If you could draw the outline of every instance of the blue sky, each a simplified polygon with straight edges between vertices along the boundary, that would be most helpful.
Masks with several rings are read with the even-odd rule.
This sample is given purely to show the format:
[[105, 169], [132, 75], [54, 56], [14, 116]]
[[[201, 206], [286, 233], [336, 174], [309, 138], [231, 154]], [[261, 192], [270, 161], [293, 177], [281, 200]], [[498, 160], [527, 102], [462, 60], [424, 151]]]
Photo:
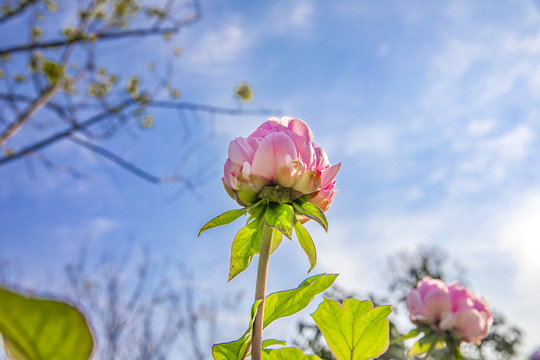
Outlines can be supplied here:
[[[339, 192], [329, 212], [330, 230], [327, 235], [311, 224], [320, 257], [315, 272], [340, 273], [338, 284], [357, 291], [378, 291], [387, 256], [401, 249], [414, 249], [419, 244], [438, 245], [466, 267], [471, 286], [526, 331], [526, 351], [540, 344], [540, 285], [540, 166], [540, 5], [532, 1], [454, 1], [450, 2], [396, 1], [280, 1], [252, 1], [202, 2], [203, 19], [182, 32], [173, 40], [184, 49], [173, 75], [186, 101], [234, 107], [239, 106], [231, 94], [237, 82], [248, 81], [254, 89], [255, 99], [244, 107], [277, 109], [306, 121], [314, 131], [315, 141], [326, 149], [331, 162], [344, 162], [337, 179]], [[156, 187], [135, 178], [94, 155], [65, 142], [54, 146], [46, 153], [92, 174], [89, 181], [76, 181], [65, 175], [36, 166], [36, 177], [30, 176], [23, 161], [0, 168], [0, 189], [2, 256], [14, 259], [34, 283], [42, 283], [76, 255], [81, 244], [88, 242], [97, 249], [122, 247], [129, 241], [149, 245], [156, 257], [184, 263], [195, 272], [202, 288], [224, 293], [245, 289], [250, 299], [255, 275], [253, 268], [226, 285], [230, 244], [239, 224], [209, 231], [197, 240], [196, 232], [207, 220], [237, 205], [222, 191], [221, 172], [229, 140], [237, 136], [247, 136], [265, 117], [203, 117], [198, 121], [188, 118], [193, 134], [212, 134], [191, 158], [186, 167], [203, 166], [216, 176], [193, 193], [175, 200], [176, 186]], [[185, 149], [197, 136], [185, 140], [175, 114], [157, 113], [155, 129], [141, 133], [139, 142], [121, 137], [106, 145], [156, 173], [168, 173], [182, 160]], [[298, 244], [285, 243], [271, 259], [269, 285], [272, 291], [297, 286], [304, 278], [309, 265]], [[164, 49], [154, 41], [145, 41], [136, 46], [121, 44], [123, 59], [113, 44], [105, 48], [114, 51], [108, 60], [113, 67], [140, 66], [129, 61], [131, 51], [142, 51], [159, 65]]]

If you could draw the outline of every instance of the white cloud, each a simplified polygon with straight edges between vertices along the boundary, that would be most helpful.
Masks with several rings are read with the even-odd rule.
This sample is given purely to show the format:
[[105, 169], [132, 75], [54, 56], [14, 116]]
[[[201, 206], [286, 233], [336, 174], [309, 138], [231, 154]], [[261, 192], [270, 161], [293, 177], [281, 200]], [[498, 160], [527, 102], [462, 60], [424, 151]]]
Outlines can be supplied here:
[[483, 119], [481, 120], [474, 120], [470, 122], [467, 126], [466, 134], [471, 137], [482, 137], [490, 132], [496, 127], [496, 123], [494, 119]]
[[268, 16], [260, 21], [261, 28], [259, 29], [261, 34], [273, 34], [289, 38], [293, 37], [300, 38], [304, 38], [309, 35], [313, 27], [315, 13], [316, 9], [312, 1], [308, 0], [294, 2], [276, 3], [269, 13]]
[[501, 249], [510, 255], [516, 267], [514, 286], [515, 295], [519, 297], [524, 305], [530, 307], [532, 306], [537, 307], [540, 296], [540, 288], [537, 284], [540, 277], [540, 263], [539, 259], [540, 253], [540, 189], [523, 194], [508, 211], [505, 216], [506, 220], [501, 227], [497, 244]]
[[292, 25], [299, 28], [309, 28], [312, 23], [312, 19], [314, 12], [315, 8], [311, 2], [304, 1], [299, 3], [295, 4], [294, 8], [288, 13], [288, 22]]
[[194, 46], [186, 52], [190, 64], [189, 68], [207, 72], [221, 71], [222, 67], [241, 60], [252, 43], [252, 39], [241, 25], [230, 22], [223, 27], [217, 30], [205, 32], [200, 40], [192, 39]]
[[353, 155], [361, 153], [367, 154], [386, 155], [392, 154], [395, 150], [398, 132], [398, 129], [395, 127], [379, 125], [374, 125], [372, 126], [364, 126], [348, 132], [345, 151], [349, 155]]
[[521, 165], [534, 148], [535, 131], [529, 125], [519, 125], [500, 135], [479, 137], [478, 132], [488, 130], [490, 126], [488, 122], [482, 125], [476, 124], [468, 127], [467, 132], [474, 131], [474, 136], [459, 138], [454, 143], [454, 149], [457, 153], [458, 159], [448, 178], [441, 180], [446, 181], [450, 193], [457, 194], [482, 191], [489, 187], [507, 180], [511, 179], [512, 171]]
[[[499, 107], [518, 94], [518, 91], [530, 90], [533, 95], [529, 100], [534, 104], [534, 99], [538, 100], [538, 90], [540, 90], [540, 68], [537, 64], [540, 60], [540, 32], [530, 33], [524, 28], [512, 28], [496, 27], [476, 24], [473, 31], [452, 32], [452, 37], [443, 37], [437, 51], [432, 54], [427, 70], [429, 85], [422, 101], [424, 107], [434, 119], [455, 119], [460, 116], [468, 117], [477, 112], [484, 114], [500, 111]], [[456, 16], [453, 20], [459, 28], [470, 28], [475, 20], [477, 24], [479, 19], [469, 19], [465, 16]]]
[[[507, 312], [510, 318], [525, 329], [525, 334], [529, 344], [538, 345], [538, 339], [540, 335], [540, 326], [537, 320], [540, 309], [538, 299], [540, 299], [540, 286], [538, 286], [540, 274], [540, 188], [525, 192], [515, 200], [499, 218], [502, 222], [497, 232], [496, 245], [513, 262], [512, 277], [512, 288], [506, 288], [507, 295], [505, 312]], [[519, 299], [519, 306], [516, 306], [516, 299]]]

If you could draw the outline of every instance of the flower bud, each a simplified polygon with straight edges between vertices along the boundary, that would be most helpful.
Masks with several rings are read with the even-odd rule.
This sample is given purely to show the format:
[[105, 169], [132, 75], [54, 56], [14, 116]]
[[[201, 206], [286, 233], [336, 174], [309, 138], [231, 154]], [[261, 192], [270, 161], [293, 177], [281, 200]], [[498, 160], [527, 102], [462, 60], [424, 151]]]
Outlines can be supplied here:
[[459, 341], [472, 342], [478, 343], [488, 335], [489, 328], [493, 321], [493, 317], [488, 305], [484, 298], [479, 298], [468, 289], [456, 282], [450, 286], [440, 280], [427, 277], [418, 282], [416, 289], [410, 289], [407, 295], [406, 302], [409, 311], [411, 321], [417, 325], [428, 325], [436, 332], [445, 336], [449, 335]]
[[305, 122], [299, 119], [288, 117], [279, 118], [271, 117], [246, 138], [238, 137], [229, 144], [228, 157], [224, 167], [223, 183], [228, 194], [242, 206], [246, 206], [261, 198], [278, 202], [290, 202], [303, 195], [307, 195], [307, 200], [318, 206], [324, 211], [328, 209], [336, 193], [335, 184], [335, 177], [342, 163], [331, 166], [324, 150], [313, 142], [313, 134]]

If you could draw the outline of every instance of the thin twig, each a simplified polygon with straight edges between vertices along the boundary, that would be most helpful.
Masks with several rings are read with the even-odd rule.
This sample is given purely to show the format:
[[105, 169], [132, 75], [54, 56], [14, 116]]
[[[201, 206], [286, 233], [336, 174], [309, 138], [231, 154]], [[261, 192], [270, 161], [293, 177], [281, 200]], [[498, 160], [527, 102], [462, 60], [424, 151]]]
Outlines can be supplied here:
[[1, 17], [0, 18], [0, 24], [20, 14], [30, 5], [37, 2], [39, 0], [28, 0], [24, 1], [21, 1], [16, 9], [10, 11], [5, 15]]
[[37, 111], [43, 106], [49, 102], [49, 101], [55, 93], [57, 89], [57, 85], [50, 85], [23, 113], [19, 115], [17, 119], [4, 130], [2, 134], [0, 134], [0, 146], [4, 145], [7, 140], [18, 132], [27, 120]]
[[70, 136], [69, 140], [97, 154], [98, 154], [111, 161], [135, 175], [149, 182], [159, 185], [185, 181], [183, 177], [179, 175], [175, 175], [167, 177], [158, 177], [147, 172], [136, 166], [132, 163], [112, 152], [91, 142], [75, 136]]

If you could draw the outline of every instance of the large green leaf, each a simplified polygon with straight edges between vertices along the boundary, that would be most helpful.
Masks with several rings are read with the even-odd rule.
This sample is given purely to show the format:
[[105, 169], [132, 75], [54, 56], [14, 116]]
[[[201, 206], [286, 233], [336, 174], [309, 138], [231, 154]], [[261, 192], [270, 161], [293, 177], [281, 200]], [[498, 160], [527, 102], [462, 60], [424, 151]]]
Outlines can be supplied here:
[[280, 318], [292, 315], [307, 307], [316, 295], [323, 292], [331, 286], [337, 277], [337, 274], [320, 274], [309, 278], [300, 284], [297, 288], [290, 290], [273, 293], [267, 296], [265, 300], [264, 317], [263, 326], [266, 327], [273, 321]]
[[261, 242], [264, 223], [261, 218], [252, 221], [238, 231], [233, 241], [231, 248], [231, 253], [228, 282], [246, 269], [249, 265], [254, 255], [260, 253]]
[[271, 339], [267, 339], [269, 340], [264, 340], [262, 343], [262, 348], [265, 349], [270, 346], [276, 345], [280, 345], [285, 346], [286, 344], [286, 342], [281, 340]]
[[303, 353], [300, 349], [294, 348], [283, 348], [267, 350], [263, 350], [262, 355], [262, 360], [320, 360], [319, 356], [313, 355], [307, 355]]
[[309, 202], [302, 197], [294, 201], [292, 204], [296, 212], [308, 217], [309, 218], [314, 220], [320, 224], [327, 232], [328, 230], [328, 222], [323, 210], [316, 205]]
[[[320, 274], [307, 279], [295, 289], [270, 294], [265, 299], [264, 317], [263, 324], [265, 328], [273, 321], [277, 319], [295, 314], [307, 306], [313, 300], [314, 296], [324, 291], [330, 287], [338, 276], [334, 274]], [[244, 353], [249, 350], [251, 342], [252, 330], [253, 322], [260, 300], [256, 300], [252, 307], [249, 327], [242, 337], [235, 341], [213, 345], [212, 353], [215, 360], [237, 360], [241, 359]]]
[[203, 232], [209, 229], [220, 226], [228, 224], [232, 222], [237, 219], [245, 213], [245, 209], [234, 209], [236, 210], [231, 210], [224, 213], [218, 216], [211, 220], [200, 229], [198, 236]]
[[250, 351], [249, 347], [250, 347], [252, 336], [252, 329], [255, 316], [261, 300], [256, 300], [252, 306], [249, 327], [243, 336], [237, 340], [232, 342], [216, 344], [212, 346], [212, 355], [215, 360], [241, 360], [245, 353]]
[[294, 212], [292, 206], [288, 204], [278, 203], [274, 202], [270, 202], [265, 213], [264, 218], [267, 225], [277, 230], [290, 239], [292, 238], [293, 224], [293, 220]]
[[316, 252], [316, 248], [314, 243], [309, 233], [295, 217], [294, 222], [294, 229], [300, 244], [302, 248], [306, 254], [310, 263], [310, 268], [308, 273], [312, 271], [316, 264], [317, 255]]
[[89, 359], [93, 351], [94, 343], [91, 329], [83, 314], [74, 307], [66, 303], [45, 299], [23, 296], [7, 289], [0, 287], [0, 332], [3, 338], [6, 353], [13, 359], [22, 360], [84, 360]]
[[372, 302], [353, 299], [346, 299], [342, 305], [333, 300], [325, 299], [312, 316], [324, 336], [331, 351], [337, 360], [364, 360], [377, 357], [387, 350], [389, 343], [389, 326], [387, 318], [391, 311], [390, 306], [382, 306], [374, 308]]

